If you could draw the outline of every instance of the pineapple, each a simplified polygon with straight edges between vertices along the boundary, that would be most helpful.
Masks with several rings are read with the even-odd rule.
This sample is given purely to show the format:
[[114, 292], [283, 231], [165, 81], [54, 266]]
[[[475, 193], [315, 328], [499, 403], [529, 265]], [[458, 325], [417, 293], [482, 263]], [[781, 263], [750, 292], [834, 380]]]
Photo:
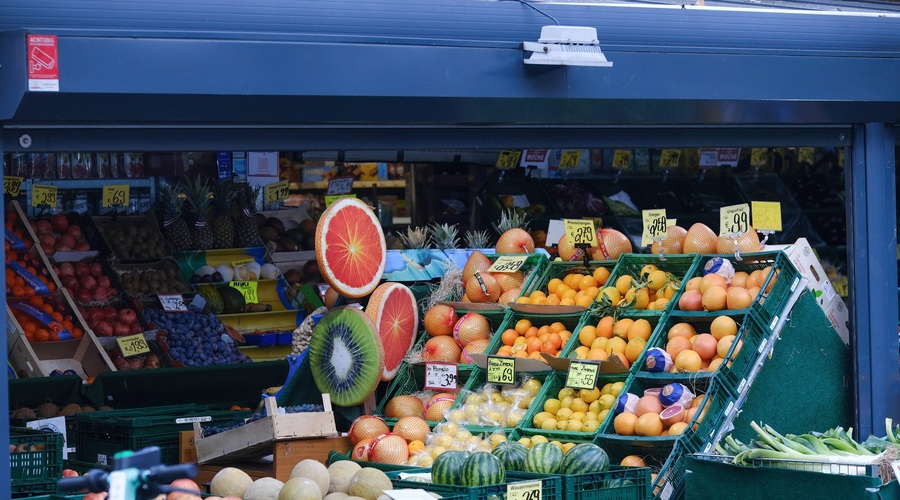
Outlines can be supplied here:
[[170, 242], [175, 250], [183, 250], [190, 249], [192, 244], [191, 232], [188, 225], [182, 217], [182, 212], [184, 203], [183, 192], [180, 185], [176, 186], [164, 186], [160, 188], [160, 194], [159, 198], [164, 215], [163, 226], [163, 232], [166, 240]]
[[233, 183], [230, 179], [214, 185], [213, 189], [216, 216], [211, 222], [211, 227], [213, 234], [213, 248], [230, 248], [233, 246], [235, 234], [235, 228], [232, 210], [232, 203], [235, 192]]
[[458, 248], [459, 239], [457, 238], [458, 232], [457, 225], [439, 224], [435, 222], [430, 225], [427, 229], [430, 234], [430, 240], [434, 243], [437, 248], [442, 250], [447, 249], [454, 249]]
[[473, 249], [486, 248], [490, 248], [490, 239], [487, 231], [467, 231], [464, 237], [466, 248]]
[[398, 233], [405, 249], [425, 249], [430, 248], [428, 229], [416, 227], [417, 228], [408, 227], [406, 234]]
[[255, 216], [257, 204], [257, 200], [261, 191], [261, 186], [252, 187], [246, 184], [235, 187], [236, 193], [234, 198], [237, 208], [242, 212], [235, 217], [235, 229], [234, 246], [241, 248], [251, 247], [260, 245], [259, 231]]
[[192, 230], [194, 248], [200, 250], [207, 250], [213, 248], [214, 239], [211, 227], [208, 223], [210, 203], [210, 190], [208, 184], [199, 180], [195, 181], [188, 181], [185, 187], [190, 220], [194, 222]]
[[517, 228], [527, 230], [530, 223], [526, 218], [525, 214], [514, 210], [503, 210], [501, 214], [501, 218], [497, 225], [498, 233], [502, 234], [510, 229]]

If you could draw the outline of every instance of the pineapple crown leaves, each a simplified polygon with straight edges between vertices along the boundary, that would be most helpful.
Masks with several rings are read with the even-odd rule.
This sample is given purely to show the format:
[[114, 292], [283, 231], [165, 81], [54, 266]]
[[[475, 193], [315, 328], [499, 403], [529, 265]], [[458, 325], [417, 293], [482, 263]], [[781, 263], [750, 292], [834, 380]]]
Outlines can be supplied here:
[[427, 228], [430, 240], [438, 249], [453, 249], [458, 248], [459, 241], [458, 237], [458, 230], [457, 225], [441, 224], [435, 222], [430, 225]]
[[183, 194], [183, 190], [180, 184], [174, 185], [164, 185], [160, 187], [160, 193], [157, 204], [158, 208], [162, 210], [167, 219], [174, 219], [180, 217], [185, 201]]
[[235, 185], [235, 194], [233, 198], [236, 205], [248, 214], [254, 214], [257, 210], [257, 201], [262, 191], [262, 186], [251, 186], [248, 184], [241, 184], [239, 185]]
[[501, 214], [501, 218], [497, 225], [497, 231], [501, 234], [510, 229], [516, 228], [520, 228], [527, 231], [530, 222], [526, 219], [526, 215], [513, 209], [504, 209]]
[[490, 240], [488, 231], [484, 230], [482, 231], [466, 231], [464, 237], [465, 243], [467, 248], [488, 248], [490, 245]]
[[201, 220], [205, 220], [209, 206], [211, 202], [210, 195], [211, 194], [209, 184], [201, 179], [193, 180], [188, 180], [184, 185], [184, 191], [187, 196], [186, 205], [191, 215]]
[[236, 195], [236, 192], [233, 181], [227, 179], [219, 183], [212, 183], [213, 202], [220, 214], [230, 214], [231, 206]]
[[407, 249], [425, 249], [430, 248], [430, 242], [427, 228], [414, 227], [407, 227], [406, 234], [398, 233], [403, 245]]

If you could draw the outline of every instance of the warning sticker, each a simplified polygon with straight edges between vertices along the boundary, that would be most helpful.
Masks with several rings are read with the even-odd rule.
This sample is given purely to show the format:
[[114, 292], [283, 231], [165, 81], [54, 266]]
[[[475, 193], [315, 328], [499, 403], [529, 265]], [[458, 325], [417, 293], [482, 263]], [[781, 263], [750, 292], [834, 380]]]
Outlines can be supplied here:
[[28, 91], [59, 91], [58, 48], [56, 35], [44, 35], [28, 34], [27, 39], [28, 85]]

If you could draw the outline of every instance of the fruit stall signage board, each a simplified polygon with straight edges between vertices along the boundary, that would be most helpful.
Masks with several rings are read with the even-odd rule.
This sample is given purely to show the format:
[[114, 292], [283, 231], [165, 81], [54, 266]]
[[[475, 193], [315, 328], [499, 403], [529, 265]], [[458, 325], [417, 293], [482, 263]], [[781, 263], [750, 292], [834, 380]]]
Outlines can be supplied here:
[[577, 167], [580, 163], [581, 154], [581, 150], [566, 150], [561, 153], [559, 168], [562, 170], [572, 169]]
[[667, 218], [665, 209], [652, 209], [650, 210], [642, 210], [643, 229], [642, 234], [641, 246], [646, 246], [652, 244], [653, 240], [667, 237]]
[[333, 195], [325, 195], [325, 203], [326, 209], [332, 203], [340, 199], [345, 198], [356, 198], [356, 194], [350, 193], [351, 194]]
[[283, 200], [287, 199], [289, 195], [289, 181], [286, 180], [278, 182], [270, 183], [265, 186], [265, 203], [268, 204], [276, 203]]
[[458, 365], [455, 363], [430, 362], [425, 364], [425, 379], [424, 390], [448, 391], [453, 391], [458, 389]]
[[42, 34], [27, 34], [27, 57], [28, 91], [42, 91], [59, 92], [59, 72], [58, 39], [56, 35]]
[[780, 202], [774, 202], [752, 201], [751, 205], [752, 221], [755, 229], [761, 231], [782, 231], [782, 223]]
[[580, 245], [597, 246], [596, 231], [593, 220], [587, 219], [564, 219], [567, 241], [574, 245]]
[[115, 185], [107, 185], [103, 187], [102, 196], [102, 208], [113, 207], [121, 207], [129, 204], [130, 192], [130, 187], [126, 184], [119, 184]]
[[565, 386], [570, 388], [591, 390], [596, 387], [597, 380], [599, 373], [599, 363], [572, 360], [569, 364]]
[[720, 227], [719, 236], [734, 234], [742, 234], [748, 232], [750, 225], [750, 207], [748, 203], [733, 205], [720, 208]]
[[751, 166], [756, 167], [761, 167], [766, 165], [768, 160], [768, 148], [752, 148], [751, 153]]
[[8, 196], [15, 197], [19, 196], [20, 188], [24, 178], [20, 177], [12, 176], [4, 176], [4, 195]]
[[488, 356], [487, 361], [487, 383], [508, 385], [515, 383], [515, 358], [510, 357], [492, 356]]
[[55, 186], [34, 184], [32, 187], [32, 197], [31, 206], [35, 208], [46, 206], [53, 207], [57, 206], [57, 187]]
[[806, 163], [812, 165], [814, 160], [814, 147], [799, 147], [798, 150], [798, 163]]
[[133, 335], [115, 338], [124, 357], [132, 356], [150, 352], [149, 347], [142, 333]]
[[347, 194], [351, 192], [353, 187], [353, 177], [349, 176], [345, 176], [341, 177], [337, 177], [329, 180], [326, 195], [336, 195]]
[[513, 273], [519, 270], [525, 263], [529, 256], [527, 255], [515, 256], [499, 256], [487, 270], [487, 272], [494, 272]]
[[187, 312], [188, 310], [184, 302], [182, 294], [174, 294], [172, 295], [158, 295], [159, 302], [165, 311], [178, 312]]
[[254, 281], [231, 281], [230, 286], [241, 292], [247, 303], [258, 303], [258, 299], [257, 288], [258, 282]]
[[507, 500], [542, 500], [542, 481], [538, 480], [536, 481], [521, 482], [511, 483], [507, 485]]
[[630, 168], [632, 161], [632, 151], [627, 149], [616, 149], [614, 153], [612, 167], [617, 170], [627, 170]]
[[502, 150], [498, 156], [495, 167], [499, 169], [512, 169], [518, 166], [521, 158], [522, 152], [517, 150]]
[[676, 168], [679, 166], [681, 155], [681, 149], [663, 149], [661, 153], [658, 166], [663, 169]]

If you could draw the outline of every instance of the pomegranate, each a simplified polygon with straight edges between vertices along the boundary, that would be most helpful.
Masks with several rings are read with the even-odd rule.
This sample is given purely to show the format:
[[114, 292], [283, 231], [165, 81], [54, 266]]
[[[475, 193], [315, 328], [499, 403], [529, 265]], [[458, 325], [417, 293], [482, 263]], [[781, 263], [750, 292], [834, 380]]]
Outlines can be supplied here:
[[119, 337], [124, 336], [130, 335], [131, 331], [129, 326], [122, 323], [115, 323], [113, 327], [113, 336]]
[[61, 277], [66, 276], [75, 276], [74, 268], [72, 264], [67, 262], [65, 262], [59, 265], [58, 275]]
[[98, 287], [109, 288], [111, 288], [111, 283], [109, 277], [105, 275], [100, 275], [102, 276], [97, 277], [97, 281]]
[[90, 266], [91, 276], [98, 277], [105, 274], [103, 270], [102, 265], [98, 262], [94, 262], [90, 264]]
[[81, 240], [83, 236], [82, 233], [80, 226], [73, 224], [66, 229], [66, 233], [73, 235], [76, 239], [77, 240]]
[[130, 309], [125, 308], [118, 312], [118, 316], [119, 320], [129, 326], [134, 324], [137, 320], [136, 313]]
[[84, 241], [79, 241], [75, 244], [74, 249], [76, 251], [87, 251], [91, 250], [90, 244], [88, 242]]
[[87, 263], [79, 262], [74, 265], [74, 274], [79, 277], [89, 276], [91, 273], [90, 267]]
[[64, 214], [60, 213], [52, 216], [49, 222], [53, 230], [58, 233], [61, 233], [67, 230], [69, 226], [69, 222], [67, 216]]
[[95, 330], [94, 328], [95, 334], [99, 337], [112, 337], [114, 332], [112, 327], [107, 321], [101, 321], [97, 323]]

